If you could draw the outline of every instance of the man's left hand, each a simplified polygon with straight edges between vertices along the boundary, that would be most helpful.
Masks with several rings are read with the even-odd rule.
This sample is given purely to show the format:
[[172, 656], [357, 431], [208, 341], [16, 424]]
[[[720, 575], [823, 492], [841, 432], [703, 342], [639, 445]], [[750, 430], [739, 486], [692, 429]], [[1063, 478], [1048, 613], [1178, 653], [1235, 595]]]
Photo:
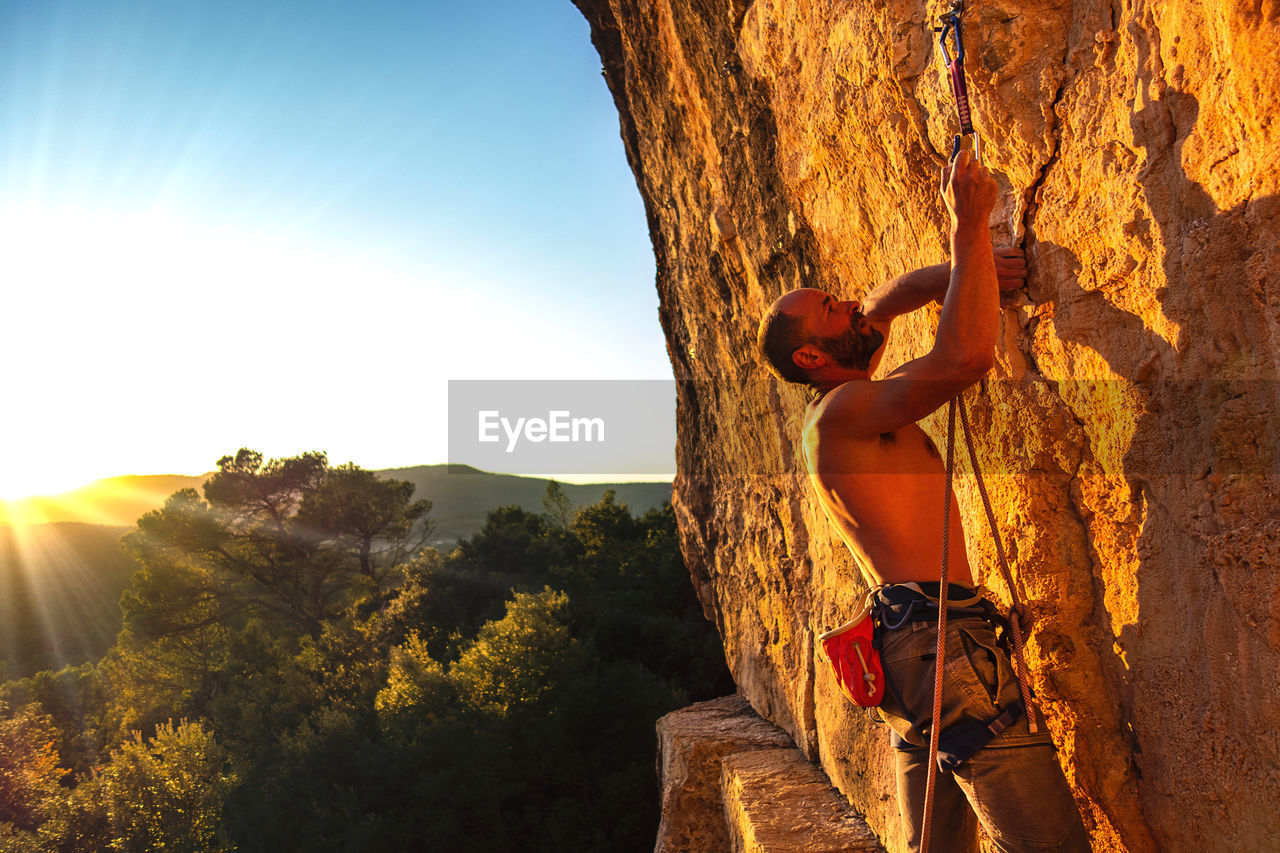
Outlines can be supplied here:
[[994, 256], [999, 289], [1005, 291], [1017, 290], [1025, 285], [1027, 276], [1027, 269], [1025, 255], [1022, 249], [1017, 247], [995, 247]]

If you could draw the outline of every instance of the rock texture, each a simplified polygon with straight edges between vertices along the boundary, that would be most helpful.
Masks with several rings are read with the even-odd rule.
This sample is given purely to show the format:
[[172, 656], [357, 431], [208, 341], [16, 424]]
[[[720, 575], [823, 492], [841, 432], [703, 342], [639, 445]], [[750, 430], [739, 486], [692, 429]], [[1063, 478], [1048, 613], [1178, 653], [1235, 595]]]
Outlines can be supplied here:
[[662, 793], [662, 816], [655, 853], [700, 853], [704, 851], [743, 853], [789, 853], [802, 850], [817, 853], [882, 850], [872, 831], [838, 794], [827, 778], [794, 747], [788, 734], [760, 718], [742, 697], [736, 695], [697, 704], [662, 717], [657, 725]]
[[655, 853], [692, 853], [729, 850], [730, 839], [720, 786], [723, 760], [728, 756], [745, 751], [793, 747], [790, 737], [783, 731], [760, 718], [742, 697], [736, 695], [700, 703], [664, 716], [657, 723], [659, 766], [662, 789], [661, 819]]
[[882, 851], [883, 847], [864, 821], [854, 813], [822, 773], [795, 748], [759, 750], [731, 755], [724, 760], [721, 787], [724, 797], [725, 813], [732, 841], [730, 848], [735, 853], [853, 853], [857, 851]]
[[[994, 219], [999, 240], [1025, 246], [1032, 269], [1029, 285], [1003, 312], [1003, 336], [987, 395], [970, 394], [979, 444], [1018, 585], [1034, 621], [1028, 653], [1042, 704], [1098, 850], [1280, 850], [1280, 540], [1277, 536], [1280, 322], [1280, 5], [1276, 0], [972, 0], [967, 18], [970, 88], [986, 161], [1006, 190]], [[946, 259], [945, 217], [935, 185], [956, 122], [930, 30], [941, 4], [895, 0], [575, 0], [588, 20], [618, 107], [624, 143], [645, 202], [657, 264], [662, 322], [679, 385], [678, 509], [684, 551], [706, 611], [719, 627], [739, 689], [761, 714], [789, 732], [895, 851], [901, 848], [883, 731], [842, 699], [814, 659], [813, 634], [844, 619], [858, 593], [857, 571], [823, 518], [801, 469], [797, 444], [803, 394], [775, 384], [754, 359], [756, 320], [776, 295], [812, 284], [852, 299], [905, 270]], [[933, 307], [897, 322], [885, 363], [891, 366], [928, 350], [938, 315]], [[974, 565], [993, 565], [971, 480], [959, 494]], [[980, 578], [1008, 600], [996, 572]], [[941, 439], [937, 415], [925, 428]]]

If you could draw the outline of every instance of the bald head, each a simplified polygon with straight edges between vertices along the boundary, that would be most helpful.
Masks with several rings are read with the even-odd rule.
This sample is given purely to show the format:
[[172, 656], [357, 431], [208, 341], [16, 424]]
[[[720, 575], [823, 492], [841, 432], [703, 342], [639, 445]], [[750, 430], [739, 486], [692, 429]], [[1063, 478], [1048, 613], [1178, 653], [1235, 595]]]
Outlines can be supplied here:
[[789, 292], [774, 302], [761, 320], [757, 335], [757, 345], [762, 359], [773, 374], [784, 381], [809, 385], [815, 382], [814, 371], [824, 371], [823, 380], [851, 378], [847, 372], [869, 373], [874, 357], [884, 343], [884, 335], [861, 313], [861, 304], [856, 301], [839, 302], [826, 292], [811, 288], [801, 288]]
[[800, 288], [783, 295], [772, 304], [760, 322], [757, 334], [757, 346], [761, 357], [768, 369], [778, 378], [788, 382], [809, 384], [808, 372], [795, 363], [793, 357], [796, 350], [814, 341], [815, 336], [808, 320], [814, 310], [821, 305], [827, 294], [823, 291], [811, 288]]

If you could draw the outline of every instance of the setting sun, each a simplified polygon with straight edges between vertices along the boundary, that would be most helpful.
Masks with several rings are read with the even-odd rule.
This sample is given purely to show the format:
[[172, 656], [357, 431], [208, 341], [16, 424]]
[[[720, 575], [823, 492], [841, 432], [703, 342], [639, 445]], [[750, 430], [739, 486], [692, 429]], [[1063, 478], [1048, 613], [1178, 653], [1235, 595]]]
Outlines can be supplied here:
[[[11, 461], [6, 461], [5, 466], [5, 479], [0, 482], [0, 506], [11, 505], [37, 498], [50, 498], [61, 495], [84, 484], [84, 475], [71, 472], [58, 472], [40, 469], [37, 464], [27, 468], [17, 466]], [[4, 520], [4, 514], [12, 514], [16, 509], [0, 509], [0, 521]]]
[[[65, 14], [56, 4], [35, 4], [6, 29], [6, 133], [0, 141], [0, 279], [6, 283], [6, 325], [0, 343], [6, 378], [0, 497], [50, 494], [123, 473], [201, 471], [241, 445], [280, 457], [314, 449], [376, 467], [444, 462], [448, 452], [442, 415], [448, 378], [651, 378], [671, 375], [656, 315], [653, 262], [641, 204], [618, 135], [617, 116], [582, 18], [569, 4], [553, 13], [513, 4], [496, 30], [492, 14], [462, 7], [328, 8], [275, 13], [216, 4], [107, 3]], [[495, 63], [471, 42], [511, 39]], [[555, 51], [529, 50], [530, 30], [559, 45]]]
[[162, 505], [167, 497], [178, 489], [186, 487], [198, 488], [209, 475], [175, 475], [123, 476], [104, 479], [57, 493], [36, 494], [14, 498], [0, 497], [0, 523], [25, 526], [63, 522], [78, 522], [116, 526], [129, 526], [144, 513]]

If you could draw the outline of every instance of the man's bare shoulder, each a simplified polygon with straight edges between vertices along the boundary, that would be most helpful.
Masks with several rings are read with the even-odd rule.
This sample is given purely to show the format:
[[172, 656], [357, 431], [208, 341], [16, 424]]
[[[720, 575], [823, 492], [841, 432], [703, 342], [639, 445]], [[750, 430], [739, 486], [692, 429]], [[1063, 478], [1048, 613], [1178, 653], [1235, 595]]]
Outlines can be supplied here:
[[860, 421], [865, 418], [876, 392], [875, 381], [867, 379], [859, 379], [845, 382], [810, 403], [805, 416], [804, 433], [806, 441], [837, 437], [847, 439], [860, 437]]

